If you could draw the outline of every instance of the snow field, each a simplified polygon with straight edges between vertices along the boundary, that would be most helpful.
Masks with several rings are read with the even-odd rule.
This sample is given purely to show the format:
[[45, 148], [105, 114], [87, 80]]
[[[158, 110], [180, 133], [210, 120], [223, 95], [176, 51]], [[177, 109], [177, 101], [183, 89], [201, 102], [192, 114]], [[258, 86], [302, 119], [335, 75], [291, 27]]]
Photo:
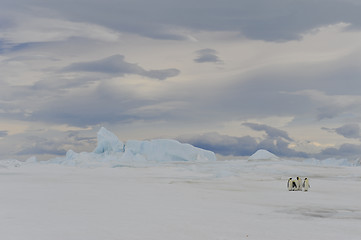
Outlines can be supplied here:
[[[236, 161], [197, 162], [182, 163], [178, 162], [134, 167], [130, 166], [111, 168], [84, 168], [45, 164], [30, 164], [17, 168], [8, 168], [0, 169], [0, 190], [2, 194], [0, 213], [0, 231], [3, 239], [11, 240], [40, 239], [66, 239], [70, 240], [81, 239], [93, 240], [98, 239], [158, 239], [230, 240], [247, 239], [328, 239], [360, 239], [361, 205], [360, 201], [361, 171], [360, 167], [329, 167], [308, 165], [286, 161], [272, 162], [251, 162], [238, 160]], [[289, 192], [286, 187], [288, 177], [296, 177], [300, 172], [310, 178], [311, 188], [309, 192]]]
[[[321, 161], [316, 159], [296, 160], [282, 159], [265, 150], [259, 150], [247, 160], [216, 161], [214, 153], [172, 140], [132, 141], [122, 142], [112, 133], [102, 127], [98, 133], [98, 144], [93, 152], [76, 153], [69, 150], [65, 156], [39, 163], [34, 156], [24, 163], [16, 160], [0, 160], [0, 229], [1, 239], [10, 240], [100, 240], [160, 240], [164, 239], [181, 240], [230, 240], [251, 239], [255, 240], [314, 239], [321, 240], [360, 239], [361, 207], [361, 169], [359, 160], [342, 160], [330, 159]], [[289, 177], [309, 177], [311, 187], [309, 192], [289, 192], [286, 187]]]

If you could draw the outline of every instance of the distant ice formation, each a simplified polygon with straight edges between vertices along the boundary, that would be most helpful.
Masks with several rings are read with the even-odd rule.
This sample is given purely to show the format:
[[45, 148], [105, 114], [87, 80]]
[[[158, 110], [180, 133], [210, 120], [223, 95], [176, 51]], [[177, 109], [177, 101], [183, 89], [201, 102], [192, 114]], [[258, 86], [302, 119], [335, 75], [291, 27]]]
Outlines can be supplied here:
[[259, 150], [258, 150], [252, 155], [247, 159], [250, 160], [279, 160], [279, 157], [278, 157], [272, 153], [266, 150], [262, 149], [261, 149]]
[[130, 140], [124, 143], [113, 133], [102, 127], [97, 134], [97, 146], [93, 152], [85, 152], [77, 153], [71, 150], [67, 151], [65, 158], [58, 158], [50, 160], [50, 162], [57, 163], [64, 165], [85, 166], [97, 166], [106, 163], [114, 166], [123, 162], [157, 162], [180, 161], [215, 161], [216, 157], [213, 152], [198, 148], [191, 145], [181, 143], [175, 140], [165, 139], [159, 139], [144, 141]]
[[103, 153], [120, 152], [124, 152], [124, 145], [118, 138], [115, 134], [109, 131], [103, 127], [101, 127], [97, 134], [97, 142], [98, 142], [97, 146], [93, 152], [99, 154]]
[[14, 159], [7, 159], [5, 160], [0, 160], [0, 168], [7, 168], [20, 167], [22, 163], [22, 162], [19, 161]]
[[208, 160], [215, 161], [216, 159], [215, 155], [213, 152], [198, 148], [188, 144], [181, 143], [175, 140], [165, 139], [154, 139], [156, 140], [144, 141], [137, 141], [135, 140], [127, 141], [125, 147], [125, 153], [131, 156], [141, 156], [150, 161], [210, 161]]
[[[45, 161], [38, 161], [34, 155], [24, 162], [13, 159], [0, 160], [0, 169], [13, 168], [19, 167], [23, 165], [40, 164], [44, 164], [51, 163], [70, 166], [93, 167], [115, 167], [144, 165], [148, 166], [162, 162], [208, 162], [217, 161], [214, 152], [195, 147], [189, 144], [181, 143], [175, 140], [167, 139], [159, 139], [139, 141], [137, 140], [131, 140], [124, 142], [120, 141], [115, 134], [102, 127], [97, 134], [97, 147], [91, 152], [83, 152], [77, 153], [72, 150], [68, 150], [65, 156], [55, 158]], [[264, 149], [260, 149], [250, 156], [246, 162], [250, 164], [277, 164], [281, 163], [287, 165], [299, 164], [321, 166], [345, 166], [350, 167], [361, 166], [361, 158], [353, 159], [342, 159], [330, 158], [321, 160], [313, 158], [303, 159], [290, 159], [280, 158], [274, 154]], [[230, 167], [232, 161], [230, 159]]]

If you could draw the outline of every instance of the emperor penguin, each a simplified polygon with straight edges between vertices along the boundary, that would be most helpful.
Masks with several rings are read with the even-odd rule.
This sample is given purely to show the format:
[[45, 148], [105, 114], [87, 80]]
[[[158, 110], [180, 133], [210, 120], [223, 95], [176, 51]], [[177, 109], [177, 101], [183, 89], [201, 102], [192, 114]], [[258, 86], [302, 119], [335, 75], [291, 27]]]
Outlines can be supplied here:
[[287, 183], [287, 187], [289, 191], [292, 191], [292, 185], [293, 181], [292, 178], [289, 178]]
[[302, 178], [298, 177], [296, 179], [296, 187], [297, 185], [296, 190], [297, 191], [302, 191]]
[[309, 191], [307, 190], [311, 187], [310, 186], [308, 178], [305, 178], [302, 187], [303, 185], [304, 191]]

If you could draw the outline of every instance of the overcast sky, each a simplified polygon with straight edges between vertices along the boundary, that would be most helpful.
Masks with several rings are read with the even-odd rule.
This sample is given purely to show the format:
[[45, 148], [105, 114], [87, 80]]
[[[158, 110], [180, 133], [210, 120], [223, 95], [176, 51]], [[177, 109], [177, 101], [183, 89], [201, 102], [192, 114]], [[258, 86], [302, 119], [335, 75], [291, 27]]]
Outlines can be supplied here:
[[258, 0], [131, 0], [46, 0], [0, 0], [0, 159], [13, 158], [24, 160], [32, 156], [42, 159], [64, 155], [67, 150], [90, 151], [95, 148], [97, 131], [103, 126], [114, 133], [123, 141], [133, 139], [172, 138], [214, 151], [226, 157], [249, 156], [261, 147], [283, 157], [361, 157], [361, 2], [357, 0]]

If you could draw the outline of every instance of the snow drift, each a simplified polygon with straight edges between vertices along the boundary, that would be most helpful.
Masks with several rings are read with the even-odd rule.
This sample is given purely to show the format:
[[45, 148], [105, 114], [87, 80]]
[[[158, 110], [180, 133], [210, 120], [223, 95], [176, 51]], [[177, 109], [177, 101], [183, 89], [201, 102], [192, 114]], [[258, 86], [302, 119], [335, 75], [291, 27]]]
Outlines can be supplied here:
[[175, 140], [165, 139], [159, 139], [144, 141], [130, 140], [124, 143], [119, 140], [117, 136], [103, 127], [102, 126], [97, 135], [97, 146], [93, 152], [85, 152], [77, 153], [71, 150], [67, 151], [65, 158], [57, 158], [48, 161], [64, 165], [85, 166], [97, 166], [107, 164], [115, 167], [122, 163], [137, 162], [145, 163], [147, 162], [151, 162], [188, 161], [215, 161], [216, 157], [213, 152], [198, 148], [191, 145], [181, 143]]

